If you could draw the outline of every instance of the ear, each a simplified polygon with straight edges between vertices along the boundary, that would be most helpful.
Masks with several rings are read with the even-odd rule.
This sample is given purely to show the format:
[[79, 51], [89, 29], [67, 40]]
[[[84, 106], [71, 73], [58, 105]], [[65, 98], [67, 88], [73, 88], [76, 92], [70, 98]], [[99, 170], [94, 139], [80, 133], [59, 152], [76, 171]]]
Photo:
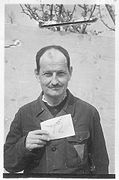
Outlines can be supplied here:
[[39, 74], [36, 68], [34, 71], [35, 76], [38, 81], [41, 80], [39, 78]]
[[71, 78], [73, 69], [74, 68], [70, 67], [69, 71], [69, 75], [68, 82]]
[[72, 76], [73, 68], [71, 65], [69, 72], [70, 74], [70, 78]]

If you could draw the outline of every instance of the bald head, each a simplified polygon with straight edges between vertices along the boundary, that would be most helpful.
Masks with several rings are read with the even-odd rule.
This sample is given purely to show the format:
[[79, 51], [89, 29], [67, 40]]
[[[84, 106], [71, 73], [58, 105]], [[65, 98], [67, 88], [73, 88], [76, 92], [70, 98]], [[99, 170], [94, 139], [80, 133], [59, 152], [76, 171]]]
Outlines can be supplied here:
[[64, 57], [64, 53], [63, 55], [59, 50], [55, 49], [54, 50], [53, 48], [48, 50], [41, 56], [40, 61], [40, 66], [41, 66], [46, 63], [49, 64], [53, 63], [52, 64], [52, 66], [55, 64], [63, 64], [67, 66], [67, 60], [65, 56]]
[[42, 60], [43, 61], [49, 59], [49, 60], [52, 59], [52, 61], [56, 62], [56, 59], [59, 59], [54, 57], [58, 56], [57, 57], [59, 56], [61, 60], [62, 58], [63, 62], [65, 59], [65, 63], [66, 63], [69, 70], [70, 70], [70, 58], [68, 53], [67, 50], [60, 46], [53, 45], [51, 46], [47, 46], [43, 48], [38, 51], [36, 57], [37, 73], [39, 73]]

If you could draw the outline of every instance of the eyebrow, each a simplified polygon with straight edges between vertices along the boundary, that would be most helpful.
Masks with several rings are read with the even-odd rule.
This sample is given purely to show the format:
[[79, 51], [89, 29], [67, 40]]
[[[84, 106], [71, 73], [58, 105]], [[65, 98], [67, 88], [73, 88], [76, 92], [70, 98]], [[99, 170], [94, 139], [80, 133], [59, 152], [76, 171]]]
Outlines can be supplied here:
[[66, 72], [66, 70], [53, 70], [55, 71], [51, 70], [47, 70], [42, 72], [44, 73], [48, 72], [46, 73], [58, 72]]

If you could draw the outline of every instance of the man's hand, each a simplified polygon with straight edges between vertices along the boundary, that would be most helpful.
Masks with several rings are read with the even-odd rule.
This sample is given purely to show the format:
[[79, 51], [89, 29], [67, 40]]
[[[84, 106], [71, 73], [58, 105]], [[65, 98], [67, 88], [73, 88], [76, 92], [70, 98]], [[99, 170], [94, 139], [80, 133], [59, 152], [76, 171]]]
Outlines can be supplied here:
[[26, 139], [26, 148], [31, 151], [32, 150], [36, 148], [40, 148], [45, 146], [43, 145], [46, 145], [46, 142], [50, 140], [48, 133], [49, 132], [47, 132], [43, 130], [33, 130], [35, 131], [30, 131], [27, 136]]

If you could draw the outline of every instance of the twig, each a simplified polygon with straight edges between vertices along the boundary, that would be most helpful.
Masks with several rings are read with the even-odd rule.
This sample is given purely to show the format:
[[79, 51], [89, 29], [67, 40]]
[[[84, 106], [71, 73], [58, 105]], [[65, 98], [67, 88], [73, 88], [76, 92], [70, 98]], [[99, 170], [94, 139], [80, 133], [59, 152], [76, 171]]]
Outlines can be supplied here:
[[78, 4], [79, 7], [85, 10], [85, 7], [82, 6]]
[[99, 8], [99, 12], [100, 18], [103, 24], [109, 29], [113, 31], [114, 31], [116, 30], [112, 28], [107, 25], [104, 21], [102, 17], [101, 10], [100, 9], [100, 5]]
[[22, 8], [22, 13], [23, 13], [29, 16], [31, 20], [32, 18], [32, 17], [29, 13], [28, 14], [20, 3], [21, 10]]
[[115, 26], [115, 16], [111, 6], [106, 4], [107, 5], [105, 5], [112, 20]]
[[71, 20], [76, 8], [76, 5], [74, 5], [72, 12], [70, 16], [70, 20]]
[[26, 4], [24, 5], [26, 9], [25, 11], [24, 7], [20, 4], [21, 9], [22, 7], [22, 12], [29, 16], [31, 20], [32, 18], [35, 19], [37, 22], [40, 18], [36, 12], [34, 11], [33, 13], [32, 7], [31, 9], [30, 5]]
[[[94, 7], [92, 7], [90, 16], [89, 17], [88, 22], [90, 20], [95, 10], [96, 6], [95, 4]], [[87, 27], [87, 23], [86, 23], [84, 28], [83, 30], [85, 33], [85, 31]]]

